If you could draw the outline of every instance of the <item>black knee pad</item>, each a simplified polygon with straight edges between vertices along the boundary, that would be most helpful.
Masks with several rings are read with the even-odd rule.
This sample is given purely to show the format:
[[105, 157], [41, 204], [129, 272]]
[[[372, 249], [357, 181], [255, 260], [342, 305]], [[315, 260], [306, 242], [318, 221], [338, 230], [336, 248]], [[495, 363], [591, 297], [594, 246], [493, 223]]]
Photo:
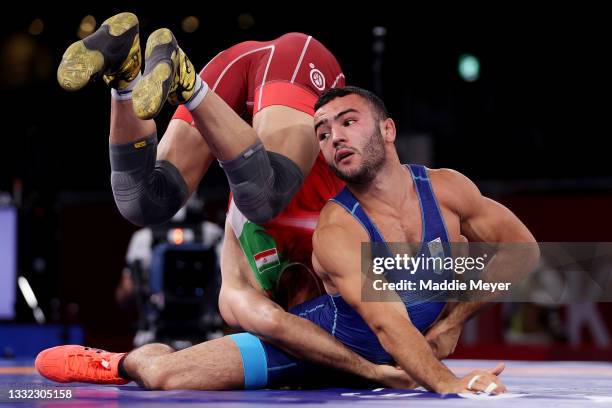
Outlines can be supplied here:
[[304, 176], [300, 168], [288, 158], [280, 154], [266, 151], [262, 143], [259, 140], [234, 159], [220, 162], [228, 178], [234, 201], [237, 207], [247, 219], [254, 223], [261, 224], [268, 222], [277, 215], [286, 207], [303, 183]]
[[157, 138], [155, 133], [147, 138], [126, 144], [113, 144], [109, 145], [111, 168], [111, 184], [115, 201], [120, 212], [126, 219], [135, 224], [140, 226], [161, 224], [171, 219], [184, 204], [188, 197], [188, 188], [178, 169], [170, 161], [156, 161]]

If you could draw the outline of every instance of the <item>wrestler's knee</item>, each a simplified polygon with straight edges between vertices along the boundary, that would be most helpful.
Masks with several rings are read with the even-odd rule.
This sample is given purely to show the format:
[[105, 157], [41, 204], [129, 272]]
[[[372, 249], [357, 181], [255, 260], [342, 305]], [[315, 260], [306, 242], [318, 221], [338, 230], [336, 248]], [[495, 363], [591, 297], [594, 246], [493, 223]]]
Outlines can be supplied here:
[[184, 389], [183, 382], [184, 384], [184, 379], [177, 375], [165, 374], [167, 375], [160, 375], [158, 386], [160, 386], [157, 389], [165, 391]]
[[143, 365], [141, 365], [140, 376], [142, 380], [142, 386], [151, 390], [166, 390], [171, 384], [173, 375], [168, 364], [168, 355], [173, 353], [175, 349], [163, 344], [150, 344], [142, 347], [155, 347], [156, 350], [161, 349], [168, 352], [166, 354], [162, 355], [148, 357], [147, 362]]
[[160, 390], [164, 391], [185, 389], [191, 387], [193, 376], [198, 374], [197, 372], [193, 372], [194, 368], [190, 365], [184, 365], [179, 363], [168, 356], [163, 357], [159, 357], [152, 361], [149, 382], [145, 384], [146, 388], [153, 390]]
[[137, 225], [158, 225], [171, 219], [187, 200], [189, 193], [189, 189], [179, 169], [172, 162], [165, 160], [157, 160], [157, 136], [153, 134], [137, 143], [117, 144], [110, 144], [111, 180], [111, 185], [117, 207], [124, 218]]
[[266, 151], [262, 142], [259, 140], [233, 159], [220, 162], [227, 176], [236, 206], [246, 218], [257, 224], [266, 223], [279, 214], [289, 203], [304, 181], [304, 175], [300, 167], [287, 157], [281, 154]]
[[168, 390], [171, 383], [171, 379], [172, 375], [166, 368], [163, 360], [158, 357], [154, 357], [151, 361], [146, 370], [146, 375], [142, 376], [143, 383], [142, 385], [146, 388], [150, 390]]

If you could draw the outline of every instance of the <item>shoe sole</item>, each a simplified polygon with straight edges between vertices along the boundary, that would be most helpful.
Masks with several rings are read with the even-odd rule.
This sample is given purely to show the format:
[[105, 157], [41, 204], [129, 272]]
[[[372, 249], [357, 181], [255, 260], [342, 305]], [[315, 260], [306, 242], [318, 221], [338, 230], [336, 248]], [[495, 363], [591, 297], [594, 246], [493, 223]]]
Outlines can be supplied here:
[[156, 47], [160, 47], [159, 53], [167, 52], [170, 48], [165, 46], [173, 42], [173, 36], [170, 30], [166, 29], [159, 29], [152, 34], [147, 41], [145, 56], [145, 73], [141, 80], [135, 85], [132, 95], [133, 108], [135, 113], [139, 118], [144, 120], [153, 118], [158, 115], [167, 99], [174, 73], [173, 68], [169, 61], [173, 54], [165, 55], [150, 69], [148, 61], [155, 51]]
[[[101, 51], [88, 49], [83, 41], [83, 39], [72, 44], [66, 51], [58, 68], [57, 75], [58, 82], [62, 88], [68, 91], [76, 91], [81, 89], [88, 84], [92, 76], [99, 73], [104, 67], [104, 56]], [[104, 21], [98, 32], [104, 25], [108, 26], [108, 34], [114, 37], [118, 37], [138, 24], [138, 19], [133, 13], [120, 13]]]

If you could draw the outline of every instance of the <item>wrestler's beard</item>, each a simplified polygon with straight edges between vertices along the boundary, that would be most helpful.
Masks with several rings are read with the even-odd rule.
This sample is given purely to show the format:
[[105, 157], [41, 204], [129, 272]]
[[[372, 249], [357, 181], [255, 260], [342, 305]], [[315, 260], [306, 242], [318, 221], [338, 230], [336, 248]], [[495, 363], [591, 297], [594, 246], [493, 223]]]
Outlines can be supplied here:
[[347, 183], [354, 184], [366, 184], [372, 181], [384, 163], [386, 158], [386, 153], [384, 147], [384, 140], [379, 127], [376, 125], [368, 142], [362, 150], [362, 163], [358, 168], [350, 170], [341, 170], [337, 168], [335, 164], [331, 167], [335, 173], [339, 178]]

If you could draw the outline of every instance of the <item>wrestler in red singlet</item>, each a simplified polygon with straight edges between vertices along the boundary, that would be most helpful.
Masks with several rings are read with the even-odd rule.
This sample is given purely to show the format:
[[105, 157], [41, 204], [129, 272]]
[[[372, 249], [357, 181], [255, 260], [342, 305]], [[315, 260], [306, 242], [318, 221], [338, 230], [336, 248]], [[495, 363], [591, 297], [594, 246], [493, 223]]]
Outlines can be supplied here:
[[[344, 75], [335, 57], [319, 42], [311, 36], [299, 33], [290, 33], [268, 42], [247, 41], [236, 45], [220, 53], [209, 62], [200, 73], [203, 80], [238, 114], [250, 122], [259, 110], [272, 105], [282, 105], [314, 115], [314, 105], [319, 95], [330, 88], [345, 86]], [[276, 217], [261, 228], [248, 221], [231, 202], [228, 217], [259, 283], [273, 297], [278, 278], [287, 265], [298, 263], [311, 267], [312, 236], [320, 211], [328, 199], [334, 196], [344, 185], [329, 169], [320, 153], [303, 185], [286, 208]], [[182, 104], [172, 118], [194, 123], [189, 111]]]

